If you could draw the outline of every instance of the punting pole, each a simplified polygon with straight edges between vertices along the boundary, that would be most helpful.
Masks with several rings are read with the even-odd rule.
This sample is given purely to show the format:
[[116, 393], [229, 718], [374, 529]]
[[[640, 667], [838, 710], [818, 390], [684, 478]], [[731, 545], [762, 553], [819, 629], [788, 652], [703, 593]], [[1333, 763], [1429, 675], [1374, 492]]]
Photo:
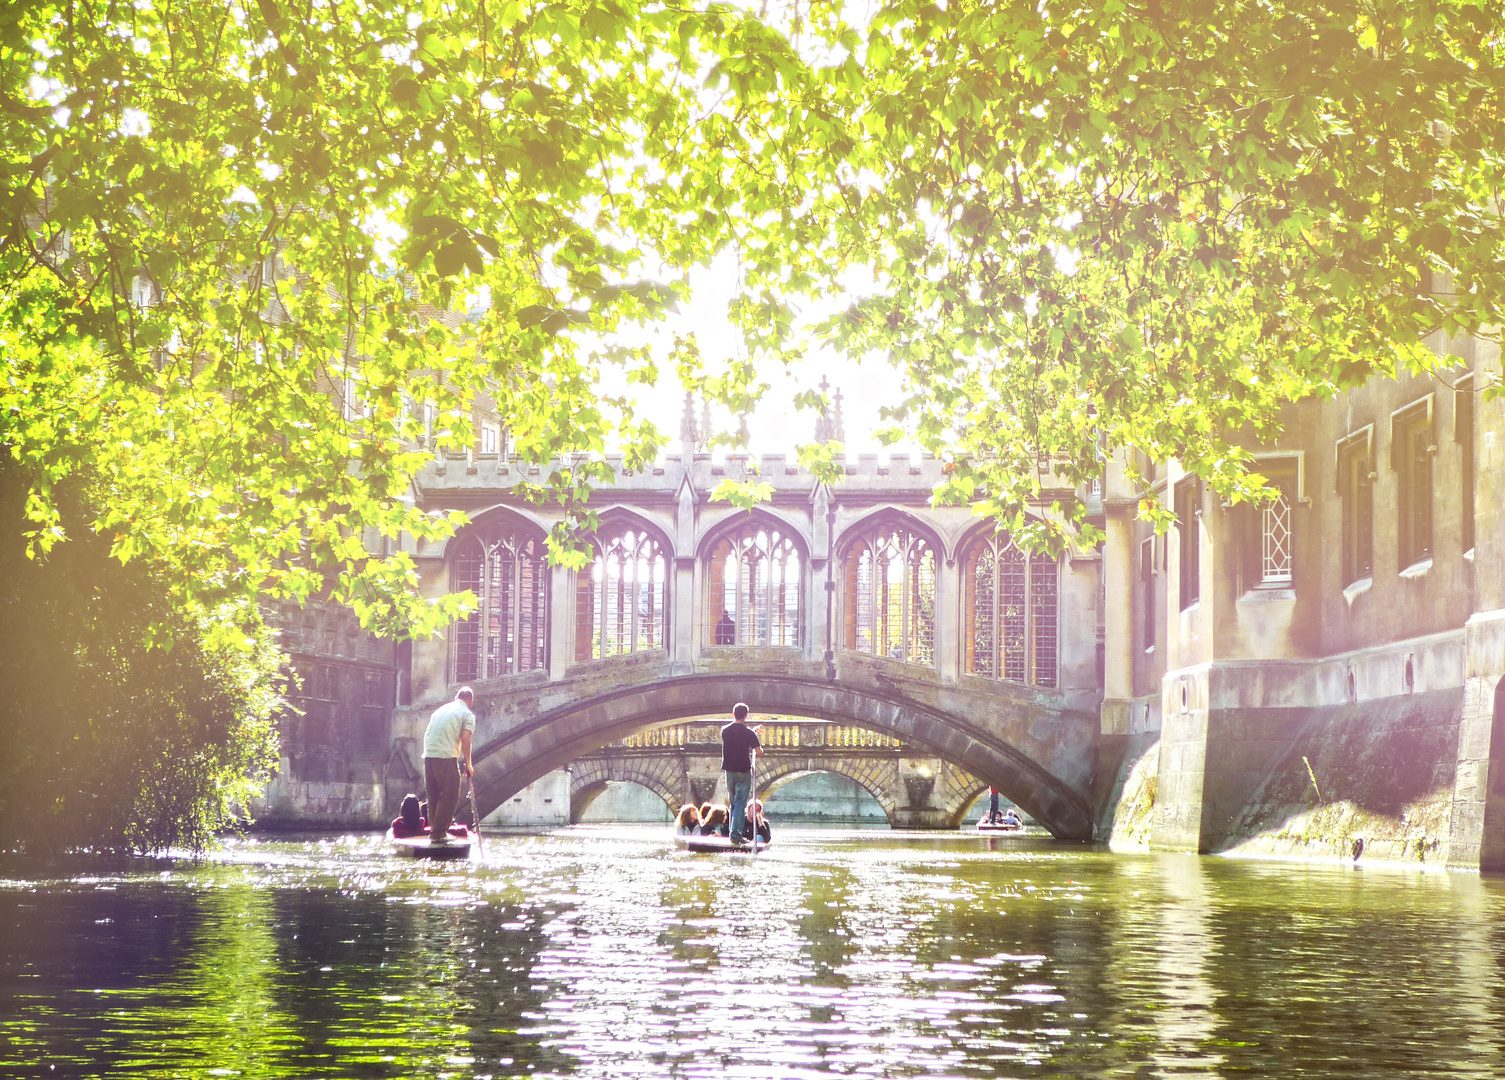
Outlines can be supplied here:
[[757, 797], [756, 770], [756, 751], [750, 751], [750, 790], [747, 811], [747, 816], [752, 825], [753, 836], [752, 841], [752, 853], [755, 859], [758, 852], [759, 840], [759, 831], [756, 816]]
[[474, 799], [474, 775], [473, 770], [468, 777], [468, 791], [467, 796], [470, 803], [472, 815], [472, 830], [475, 836], [477, 845], [477, 851], [484, 859], [484, 849], [480, 829], [480, 819], [477, 806]]

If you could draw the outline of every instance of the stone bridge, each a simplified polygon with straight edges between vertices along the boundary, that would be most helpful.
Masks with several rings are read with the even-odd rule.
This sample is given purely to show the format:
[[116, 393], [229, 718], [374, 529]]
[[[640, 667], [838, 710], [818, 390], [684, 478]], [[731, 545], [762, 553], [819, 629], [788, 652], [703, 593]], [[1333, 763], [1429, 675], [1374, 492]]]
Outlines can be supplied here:
[[[837, 773], [856, 781], [876, 799], [894, 828], [956, 828], [972, 802], [990, 786], [960, 767], [924, 754], [893, 737], [852, 726], [814, 722], [764, 721], [755, 716], [748, 721], [761, 727], [765, 753], [758, 763], [756, 778], [759, 797], [765, 799], [794, 779], [819, 772]], [[631, 781], [655, 792], [673, 812], [685, 802], [725, 801], [726, 791], [720, 764], [719, 730], [724, 720], [685, 723], [650, 729], [576, 759], [571, 768], [571, 821], [578, 819], [609, 782]]]
[[[1058, 697], [997, 682], [956, 685], [881, 659], [839, 654], [829, 677], [826, 664], [744, 650], [727, 650], [690, 666], [651, 656], [612, 659], [574, 667], [562, 680], [540, 673], [475, 684], [478, 724], [475, 754], [477, 803], [485, 816], [532, 782], [607, 745], [657, 726], [709, 714], [738, 700], [747, 701], [756, 713], [806, 717], [876, 732], [902, 742], [913, 756], [935, 759], [976, 781], [976, 790], [992, 784], [1058, 838], [1091, 839], [1094, 819], [1091, 794], [1096, 758], [1098, 717], [1064, 708]], [[961, 796], [942, 795], [914, 809], [936, 812], [907, 819], [896, 797], [892, 819], [906, 824], [941, 823]], [[426, 710], [410, 710], [405, 743], [416, 775], [418, 743]]]
[[[422, 507], [435, 512], [463, 511], [472, 522], [447, 542], [417, 544], [411, 552], [425, 596], [468, 590], [478, 598], [477, 610], [437, 639], [414, 642], [399, 663], [411, 695], [393, 714], [386, 797], [421, 775], [420, 740], [428, 714], [465, 684], [476, 691], [477, 798], [483, 815], [545, 775], [624, 737], [667, 724], [727, 714], [741, 700], [757, 714], [798, 717], [877, 732], [1003, 793], [1059, 838], [1092, 838], [1099, 759], [1101, 559], [1095, 550], [1053, 558], [1029, 555], [963, 508], [931, 506], [931, 489], [943, 478], [942, 462], [857, 456], [840, 485], [828, 485], [779, 455], [719, 461], [699, 450], [687, 415], [682, 452], [638, 470], [617, 468], [614, 483], [592, 494], [599, 525], [588, 539], [594, 559], [578, 570], [548, 563], [545, 542], [561, 516], [527, 498], [527, 487], [548, 482], [540, 469], [495, 454], [442, 459], [422, 473], [414, 489]], [[757, 472], [772, 494], [752, 511], [713, 498], [722, 480]], [[893, 811], [950, 813], [950, 796], [923, 802], [894, 794]], [[1053, 491], [1046, 471], [1040, 513], [1070, 492]]]

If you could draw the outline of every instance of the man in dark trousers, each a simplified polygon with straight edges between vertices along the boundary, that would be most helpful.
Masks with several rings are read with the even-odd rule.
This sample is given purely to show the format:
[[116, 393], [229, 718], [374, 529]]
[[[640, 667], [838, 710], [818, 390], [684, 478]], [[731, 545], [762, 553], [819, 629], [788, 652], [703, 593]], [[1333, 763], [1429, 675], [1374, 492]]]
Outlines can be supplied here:
[[751, 796], [753, 755], [763, 756], [758, 729], [747, 726], [748, 706], [740, 701], [733, 708], [733, 722], [723, 727], [721, 733], [723, 754], [722, 767], [726, 775], [731, 818], [729, 833], [733, 846], [744, 846], [747, 842], [744, 835], [748, 802]]
[[476, 718], [471, 709], [473, 694], [469, 687], [461, 687], [455, 699], [433, 711], [425, 734], [424, 749], [425, 779], [431, 842], [439, 845], [448, 841], [447, 831], [458, 807], [460, 792], [460, 775], [473, 776], [472, 741]]

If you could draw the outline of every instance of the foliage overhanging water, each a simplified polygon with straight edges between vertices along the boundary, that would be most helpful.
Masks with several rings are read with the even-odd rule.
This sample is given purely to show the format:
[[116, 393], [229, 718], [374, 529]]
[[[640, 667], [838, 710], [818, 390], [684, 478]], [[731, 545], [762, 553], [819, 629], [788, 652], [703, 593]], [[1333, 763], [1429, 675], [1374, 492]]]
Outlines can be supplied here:
[[391, 858], [378, 837], [236, 840], [209, 862], [66, 874], [13, 863], [0, 881], [6, 935], [0, 957], [0, 1073], [10, 1076], [512, 1077], [889, 1076], [1505, 1076], [1505, 882], [1470, 875], [1109, 853], [1033, 840], [786, 829], [759, 858], [683, 855], [661, 828], [576, 827], [545, 836], [489, 836], [484, 861], [432, 865]]

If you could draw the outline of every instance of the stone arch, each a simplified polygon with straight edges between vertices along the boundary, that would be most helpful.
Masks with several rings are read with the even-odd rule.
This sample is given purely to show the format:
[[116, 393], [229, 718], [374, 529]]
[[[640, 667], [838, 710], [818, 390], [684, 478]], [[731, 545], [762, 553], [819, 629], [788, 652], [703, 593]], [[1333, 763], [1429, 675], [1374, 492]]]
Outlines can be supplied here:
[[773, 508], [761, 505], [748, 510], [738, 510], [703, 525], [695, 536], [694, 547], [697, 562], [704, 561], [712, 544], [726, 533], [747, 524], [761, 522], [778, 529], [795, 541], [802, 558], [809, 560], [812, 544], [807, 522], [799, 518], [784, 515]]
[[944, 538], [936, 527], [909, 509], [898, 505], [886, 505], [874, 508], [846, 526], [834, 539], [832, 550], [833, 558], [842, 559], [855, 538], [886, 522], [900, 523], [921, 535], [929, 542], [938, 560], [947, 561], [952, 555]]
[[551, 620], [551, 592], [546, 550], [547, 532], [526, 517], [506, 508], [486, 513], [461, 530], [446, 551], [446, 585], [449, 592], [470, 591], [479, 599], [477, 608], [451, 625], [448, 644], [447, 670], [450, 683], [477, 682], [546, 668]]
[[[671, 540], [661, 527], [630, 508], [614, 507], [601, 512], [597, 528], [588, 541], [594, 553], [592, 562], [568, 576], [571, 640], [568, 650], [569, 663], [590, 662], [612, 656], [664, 650], [669, 644], [674, 603], [674, 549]], [[644, 565], [657, 565], [657, 571], [649, 574], [655, 597], [637, 593], [629, 581], [627, 601], [610, 602], [613, 591], [608, 584], [602, 593], [596, 593], [595, 562], [602, 559], [607, 543], [632, 533], [651, 550], [656, 549], [655, 558], [645, 561], [637, 556], [615, 565], [634, 568], [633, 579]], [[608, 635], [605, 628], [616, 621], [618, 633]], [[599, 648], [606, 657], [593, 656]], [[604, 624], [597, 624], [598, 615]]]
[[[883, 508], [867, 514], [844, 530], [831, 550], [836, 583], [833, 599], [837, 615], [833, 647], [934, 670], [939, 660], [942, 628], [951, 615], [941, 607], [941, 576], [955, 571], [946, 565], [944, 541], [932, 526], [901, 508]], [[890, 568], [900, 566], [897, 579], [890, 577]]]
[[595, 544], [596, 534], [613, 532], [622, 527], [636, 528], [651, 534], [658, 541], [668, 556], [673, 557], [674, 547], [673, 539], [661, 524], [632, 507], [618, 505], [604, 508], [599, 512], [596, 533], [589, 538]]
[[630, 782], [638, 784], [662, 798], [673, 814], [683, 802], [683, 793], [678, 790], [676, 779], [670, 771], [662, 768], [643, 768], [635, 763], [589, 760], [578, 764], [570, 770], [570, 821], [575, 822], [595, 798], [602, 793], [609, 782]]
[[[897, 804], [894, 794], [894, 784], [897, 778], [893, 762], [884, 760], [860, 761], [856, 759], [844, 761], [814, 758], [804, 761], [781, 762], [778, 766], [758, 773], [756, 777], [761, 799], [765, 801], [786, 784], [801, 777], [822, 773], [828, 773], [845, 777], [862, 787], [877, 802], [892, 827]], [[892, 776], [881, 775], [885, 771], [896, 775]]]
[[917, 697], [904, 693], [901, 680], [885, 676], [860, 684], [861, 672], [840, 682], [813, 677], [720, 670], [699, 674], [640, 677], [579, 698], [562, 697], [545, 706], [531, 690], [526, 700], [496, 707], [478, 698], [478, 709], [495, 716], [516, 709], [519, 721], [477, 748], [478, 796], [484, 814], [547, 772], [643, 728], [687, 716], [703, 715], [709, 701], [749, 700], [759, 712], [818, 717], [896, 736], [920, 752], [954, 764], [974, 776], [988, 776], [1034, 819], [1058, 838], [1091, 839], [1093, 817], [1087, 794], [1097, 729], [1096, 717], [1042, 705], [1037, 695], [959, 694], [950, 711], [935, 704], [936, 686], [916, 680]]
[[551, 527], [550, 523], [538, 514], [526, 508], [503, 503], [498, 503], [469, 513], [470, 521], [456, 530], [455, 534], [426, 549], [429, 553], [441, 555], [448, 561], [452, 556], [454, 548], [462, 541], [489, 527], [501, 522], [508, 522], [541, 537], [548, 537]]
[[529, 508], [508, 503], [494, 503], [468, 512], [470, 519], [469, 523], [459, 528], [454, 535], [425, 542], [423, 550], [426, 556], [443, 558], [448, 561], [456, 542], [485, 522], [500, 517], [509, 517], [545, 536], [551, 531], [552, 522]]
[[807, 612], [806, 594], [810, 575], [810, 546], [803, 530], [760, 508], [729, 516], [706, 531], [698, 543], [696, 556], [700, 586], [698, 601], [706, 645], [799, 648], [805, 640]]

